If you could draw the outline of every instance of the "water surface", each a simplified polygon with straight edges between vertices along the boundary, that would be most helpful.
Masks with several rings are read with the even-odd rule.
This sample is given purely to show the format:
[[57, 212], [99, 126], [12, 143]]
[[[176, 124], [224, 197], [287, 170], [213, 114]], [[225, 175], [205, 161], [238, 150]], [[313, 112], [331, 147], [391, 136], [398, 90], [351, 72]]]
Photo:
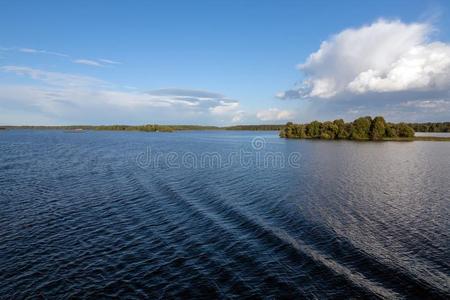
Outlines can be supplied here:
[[416, 132], [415, 135], [418, 136], [424, 136], [441, 137], [450, 137], [450, 132]]
[[[207, 299], [224, 297], [289, 298], [445, 298], [450, 296], [449, 234], [450, 196], [450, 142], [373, 142], [286, 140], [278, 138], [276, 132], [234, 132], [226, 131], [159, 133], [124, 132], [82, 132], [8, 130], [0, 133], [0, 296], [7, 298], [45, 297], [49, 298], [88, 297], [169, 298], [194, 297]], [[182, 164], [150, 163], [148, 158], [160, 153], [164, 159], [170, 152], [179, 158], [188, 153], [194, 159], [205, 153], [218, 154], [222, 159], [243, 151], [250, 154], [251, 159], [273, 153], [288, 157], [293, 153], [300, 153], [299, 165], [263, 164], [234, 161], [230, 164]], [[257, 135], [263, 143], [251, 145]]]

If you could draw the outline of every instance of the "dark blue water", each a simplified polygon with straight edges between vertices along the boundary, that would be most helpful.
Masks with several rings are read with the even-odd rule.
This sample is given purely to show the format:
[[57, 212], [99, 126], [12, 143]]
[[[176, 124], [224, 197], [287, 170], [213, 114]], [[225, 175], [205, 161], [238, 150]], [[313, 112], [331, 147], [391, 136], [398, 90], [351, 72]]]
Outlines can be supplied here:
[[[110, 297], [143, 298], [316, 298], [445, 298], [450, 296], [450, 221], [450, 142], [364, 142], [304, 141], [279, 139], [275, 132], [181, 132], [173, 133], [32, 131], [9, 130], [0, 132], [0, 298], [87, 298]], [[289, 162], [288, 157], [300, 158]], [[267, 159], [277, 156], [279, 161]]]

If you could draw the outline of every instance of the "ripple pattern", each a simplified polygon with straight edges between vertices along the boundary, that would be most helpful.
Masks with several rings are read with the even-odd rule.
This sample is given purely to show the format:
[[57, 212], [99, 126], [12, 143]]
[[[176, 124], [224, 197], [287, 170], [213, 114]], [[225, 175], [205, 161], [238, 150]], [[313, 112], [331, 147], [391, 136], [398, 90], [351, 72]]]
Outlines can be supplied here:
[[[368, 143], [279, 140], [273, 132], [257, 136], [254, 132], [188, 132], [176, 133], [92, 132], [69, 134], [59, 131], [10, 130], [0, 133], [0, 299], [44, 298], [90, 298], [167, 299], [182, 298], [211, 299], [217, 298], [320, 299], [367, 298], [396, 299], [448, 299], [450, 295], [449, 235], [450, 195], [450, 144], [422, 142], [402, 143]], [[294, 151], [302, 154], [301, 168], [252, 167], [244, 168], [239, 166], [196, 168], [138, 167], [135, 158], [149, 147], [162, 153], [173, 151], [214, 152], [224, 155], [253, 144], [256, 138], [264, 140], [263, 147], [252, 150], [262, 152], [277, 151], [287, 156]]]

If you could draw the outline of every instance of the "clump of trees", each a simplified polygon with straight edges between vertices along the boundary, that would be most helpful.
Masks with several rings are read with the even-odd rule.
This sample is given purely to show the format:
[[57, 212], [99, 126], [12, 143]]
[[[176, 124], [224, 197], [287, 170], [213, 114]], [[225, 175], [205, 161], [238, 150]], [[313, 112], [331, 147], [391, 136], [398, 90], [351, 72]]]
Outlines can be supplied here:
[[293, 124], [292, 122], [288, 122], [280, 131], [280, 137], [287, 138], [296, 138], [303, 139], [307, 138], [331, 140], [336, 139], [367, 140], [378, 140], [400, 138], [410, 138], [414, 137], [414, 129], [405, 123], [401, 123], [395, 124], [391, 123], [387, 123], [383, 117], [379, 116], [372, 119], [370, 116], [365, 116], [357, 119], [350, 123], [346, 123], [341, 119], [323, 122], [315, 121], [308, 124]]

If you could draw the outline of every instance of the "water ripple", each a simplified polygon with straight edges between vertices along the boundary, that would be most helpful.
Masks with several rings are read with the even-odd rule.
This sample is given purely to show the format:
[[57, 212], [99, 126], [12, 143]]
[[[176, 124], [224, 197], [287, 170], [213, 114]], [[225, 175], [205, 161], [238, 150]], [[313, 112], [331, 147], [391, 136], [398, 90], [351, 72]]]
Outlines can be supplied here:
[[135, 164], [135, 157], [149, 146], [163, 152], [184, 150], [196, 153], [216, 151], [224, 156], [249, 144], [255, 136], [255, 132], [189, 132], [166, 134], [106, 132], [89, 132], [82, 134], [65, 134], [59, 131], [11, 131], [3, 132], [0, 144], [0, 298], [128, 298], [132, 299], [213, 298], [390, 298], [444, 299], [450, 296], [449, 234], [450, 194], [450, 151], [448, 143], [364, 143], [278, 140], [274, 133], [265, 133], [269, 148], [287, 154], [296, 151], [302, 154], [301, 168], [175, 168], [164, 167], [143, 169]]

